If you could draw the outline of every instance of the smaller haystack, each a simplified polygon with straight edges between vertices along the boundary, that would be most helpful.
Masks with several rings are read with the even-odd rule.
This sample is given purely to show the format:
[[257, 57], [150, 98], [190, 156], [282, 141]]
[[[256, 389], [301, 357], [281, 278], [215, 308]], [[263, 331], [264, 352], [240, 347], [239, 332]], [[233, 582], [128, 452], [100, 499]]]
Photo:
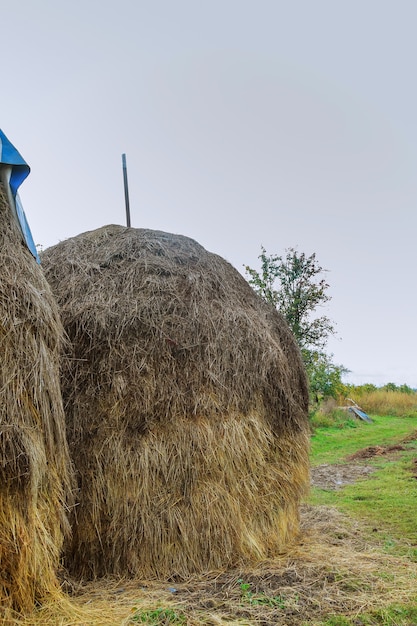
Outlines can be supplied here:
[[66, 496], [70, 491], [69, 457], [65, 434], [65, 425], [59, 378], [59, 361], [63, 331], [56, 304], [41, 269], [23, 242], [21, 231], [0, 185], [0, 469], [0, 619], [12, 610], [19, 611], [29, 610], [59, 588], [56, 575], [59, 565], [64, 533], [69, 529], [64, 509]]
[[233, 267], [189, 238], [156, 231], [109, 226], [67, 240], [45, 251], [41, 257], [45, 273], [59, 304], [62, 319], [73, 348], [63, 357], [62, 389], [69, 444], [79, 483], [79, 501], [71, 520], [73, 535], [65, 550], [65, 561], [73, 575], [88, 578], [110, 574], [146, 577], [188, 576], [193, 573], [233, 566], [248, 560], [261, 559], [282, 549], [298, 530], [299, 503], [308, 482], [308, 399], [306, 379], [298, 348], [281, 314], [262, 301]]

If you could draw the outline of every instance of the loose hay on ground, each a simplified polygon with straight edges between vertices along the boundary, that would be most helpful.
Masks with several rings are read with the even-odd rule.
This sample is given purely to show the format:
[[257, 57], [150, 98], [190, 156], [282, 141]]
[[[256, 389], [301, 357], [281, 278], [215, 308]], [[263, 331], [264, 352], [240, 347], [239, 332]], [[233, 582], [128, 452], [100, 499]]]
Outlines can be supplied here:
[[299, 504], [309, 482], [309, 440], [307, 383], [299, 351], [282, 316], [258, 297], [234, 267], [188, 238], [155, 231], [109, 226], [60, 243], [42, 254], [46, 276], [59, 303], [62, 319], [73, 348], [63, 359], [62, 384], [70, 448], [79, 479], [79, 503], [72, 518], [73, 540], [66, 545], [66, 562], [72, 574], [88, 578], [110, 574], [138, 576], [186, 577], [195, 572], [235, 566], [244, 561], [262, 559], [281, 550], [298, 530]]
[[9, 610], [29, 610], [49, 594], [56, 594], [58, 587], [56, 576], [64, 534], [68, 529], [64, 506], [70, 491], [69, 455], [65, 435], [65, 425], [59, 381], [59, 360], [63, 331], [56, 304], [41, 270], [23, 243], [20, 231], [5, 197], [0, 187], [0, 404], [0, 616]]
[[[292, 546], [278, 558], [265, 561], [254, 568], [245, 567], [225, 572], [218, 572], [192, 578], [174, 585], [166, 581], [126, 580], [104, 579], [86, 584], [76, 584], [71, 599], [50, 603], [34, 613], [26, 621], [15, 622], [21, 626], [132, 626], [140, 621], [140, 613], [146, 614], [157, 608], [171, 608], [185, 615], [187, 626], [247, 625], [260, 626], [288, 626], [315, 625], [335, 615], [348, 615], [359, 620], [362, 614], [395, 604], [412, 606], [416, 601], [417, 577], [417, 564], [405, 558], [396, 558], [383, 553], [378, 545], [370, 543], [368, 531], [362, 524], [347, 517], [333, 508], [304, 506], [301, 515], [301, 541]], [[246, 585], [252, 595], [247, 594]]]

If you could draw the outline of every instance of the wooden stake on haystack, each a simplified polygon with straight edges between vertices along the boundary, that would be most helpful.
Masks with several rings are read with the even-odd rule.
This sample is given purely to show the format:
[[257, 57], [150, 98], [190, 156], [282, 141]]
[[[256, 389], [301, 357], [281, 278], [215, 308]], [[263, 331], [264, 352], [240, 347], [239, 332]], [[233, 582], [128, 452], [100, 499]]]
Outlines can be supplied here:
[[125, 206], [126, 208], [126, 223], [127, 227], [131, 227], [130, 213], [129, 196], [128, 186], [127, 171], [126, 158], [126, 154], [122, 154], [123, 177], [124, 181]]

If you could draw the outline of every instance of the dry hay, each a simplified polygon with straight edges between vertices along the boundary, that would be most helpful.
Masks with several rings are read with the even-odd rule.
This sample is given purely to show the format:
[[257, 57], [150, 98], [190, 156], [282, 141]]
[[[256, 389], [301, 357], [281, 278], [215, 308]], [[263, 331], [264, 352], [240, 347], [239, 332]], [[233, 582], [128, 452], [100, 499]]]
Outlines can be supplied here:
[[227, 567], [277, 553], [298, 532], [299, 504], [309, 479], [308, 454], [307, 385], [299, 351], [281, 315], [263, 302], [233, 267], [189, 238], [156, 231], [109, 226], [66, 240], [41, 255], [45, 274], [59, 303], [63, 323], [73, 348], [63, 359], [62, 387], [70, 449], [79, 480], [79, 502], [72, 516], [73, 537], [66, 547], [66, 564], [73, 575], [88, 578], [110, 574], [146, 577], [187, 577], [190, 573]]
[[65, 434], [65, 422], [59, 384], [59, 360], [63, 331], [56, 304], [42, 272], [29, 251], [23, 244], [22, 237], [3, 192], [0, 187], [0, 349], [1, 353], [0, 374], [0, 616], [11, 610], [22, 611], [33, 608], [34, 604], [59, 589], [56, 576], [63, 539], [63, 532], [69, 529], [64, 510], [65, 492], [70, 492], [69, 457]]
[[[393, 620], [382, 621], [381, 616], [390, 606], [415, 607], [417, 583], [417, 563], [405, 557], [394, 557], [387, 554], [383, 543], [361, 522], [353, 520], [333, 508], [303, 506], [301, 513], [302, 540], [278, 557], [258, 564], [253, 568], [245, 567], [209, 575], [201, 575], [182, 582], [104, 579], [75, 585], [71, 597], [49, 602], [23, 620], [12, 622], [7, 626], [131, 626], [138, 623], [159, 624], [186, 624], [190, 626], [305, 626], [325, 623], [374, 624], [394, 624]], [[158, 611], [164, 611], [168, 618], [158, 617]], [[395, 624], [414, 624], [399, 619]], [[369, 614], [380, 615], [371, 621]], [[174, 613], [180, 618], [170, 620]]]

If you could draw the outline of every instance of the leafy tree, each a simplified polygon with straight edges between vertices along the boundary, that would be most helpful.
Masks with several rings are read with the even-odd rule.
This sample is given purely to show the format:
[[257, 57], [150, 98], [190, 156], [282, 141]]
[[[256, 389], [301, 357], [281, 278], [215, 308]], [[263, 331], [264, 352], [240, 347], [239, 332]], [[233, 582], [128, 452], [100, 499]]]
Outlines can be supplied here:
[[388, 391], [394, 391], [408, 394], [412, 394], [416, 392], [410, 387], [406, 384], [398, 385], [392, 382], [389, 382], [383, 386], [381, 390]]
[[327, 316], [313, 316], [317, 308], [330, 300], [327, 290], [329, 286], [321, 276], [325, 270], [318, 264], [315, 253], [310, 256], [298, 252], [293, 248], [287, 249], [285, 256], [267, 255], [264, 247], [259, 257], [261, 261], [261, 272], [246, 266], [246, 271], [249, 276], [249, 283], [259, 295], [272, 304], [284, 315], [289, 326], [292, 331], [303, 354], [308, 359], [308, 353], [322, 351], [326, 344], [329, 336], [335, 333], [334, 327]]
[[398, 388], [396, 384], [392, 382], [388, 382], [381, 388], [385, 391], [398, 391]]
[[403, 393], [410, 394], [408, 395], [414, 394], [416, 390], [412, 388], [408, 385], [406, 384], [402, 384], [399, 388], [398, 390]]
[[346, 386], [347, 390], [346, 396], [354, 395], [357, 397], [361, 397], [364, 395], [372, 393], [378, 390], [378, 388], [375, 384], [371, 383], [364, 383], [366, 384], [359, 385], [349, 384]]
[[248, 282], [261, 297], [269, 302], [283, 314], [299, 345], [309, 378], [311, 399], [314, 403], [328, 396], [335, 397], [343, 391], [342, 375], [349, 371], [342, 366], [333, 364], [330, 358], [324, 351], [329, 336], [335, 334], [334, 326], [328, 317], [324, 315], [320, 316], [316, 314], [317, 308], [327, 303], [330, 299], [327, 290], [329, 286], [323, 277], [324, 270], [317, 261], [315, 254], [308, 256], [292, 248], [287, 249], [284, 256], [274, 255], [267, 255], [266, 250], [261, 246], [261, 267], [260, 272], [245, 265], [246, 272], [249, 277]]
[[342, 376], [350, 371], [343, 366], [334, 364], [331, 360], [331, 357], [323, 353], [316, 352], [310, 355], [310, 359], [306, 366], [309, 381], [310, 393], [310, 397], [314, 403], [318, 403], [322, 400], [331, 397], [335, 398], [347, 395], [347, 387], [342, 381]]

